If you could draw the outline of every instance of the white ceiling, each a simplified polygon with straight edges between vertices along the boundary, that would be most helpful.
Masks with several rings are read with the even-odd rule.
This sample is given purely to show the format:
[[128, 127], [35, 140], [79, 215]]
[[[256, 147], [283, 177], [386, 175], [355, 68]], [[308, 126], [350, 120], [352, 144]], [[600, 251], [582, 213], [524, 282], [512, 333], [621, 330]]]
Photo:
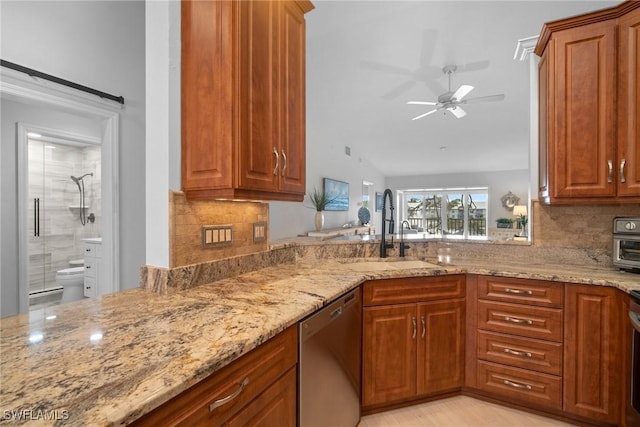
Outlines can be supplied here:
[[[307, 15], [307, 113], [308, 143], [344, 145], [351, 147], [353, 156], [366, 159], [387, 177], [449, 173], [527, 169], [529, 147], [529, 63], [513, 60], [518, 39], [537, 35], [545, 22], [612, 6], [620, 2], [602, 1], [338, 1], [315, 0], [316, 8]], [[441, 70], [444, 65], [489, 62], [486, 68], [453, 75], [452, 90], [465, 83], [476, 87], [466, 98], [505, 93], [505, 101], [464, 105], [467, 116], [458, 120], [451, 114], [436, 113], [414, 122], [412, 118], [432, 108], [427, 106], [406, 105], [409, 100], [434, 101], [447, 87], [447, 79]]]

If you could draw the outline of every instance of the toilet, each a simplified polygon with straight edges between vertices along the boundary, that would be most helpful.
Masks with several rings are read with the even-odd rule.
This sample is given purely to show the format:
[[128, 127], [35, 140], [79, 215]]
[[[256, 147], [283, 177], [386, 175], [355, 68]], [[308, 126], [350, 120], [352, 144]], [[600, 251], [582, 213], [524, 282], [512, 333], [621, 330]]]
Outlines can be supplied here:
[[63, 303], [84, 299], [84, 265], [77, 266], [80, 260], [74, 260], [69, 263], [75, 266], [57, 271], [56, 276], [56, 283], [63, 287], [63, 291], [61, 301]]

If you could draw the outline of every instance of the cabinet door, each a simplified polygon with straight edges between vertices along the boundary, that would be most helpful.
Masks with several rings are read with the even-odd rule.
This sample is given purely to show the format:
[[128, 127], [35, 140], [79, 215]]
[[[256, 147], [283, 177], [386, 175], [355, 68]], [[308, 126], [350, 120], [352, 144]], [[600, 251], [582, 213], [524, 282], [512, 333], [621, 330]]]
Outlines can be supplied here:
[[617, 289], [593, 286], [565, 285], [564, 372], [563, 409], [568, 412], [594, 420], [617, 423], [620, 405], [621, 341], [624, 337], [619, 332], [622, 328], [621, 303], [618, 299]]
[[280, 36], [281, 41], [280, 58], [280, 72], [281, 86], [280, 97], [280, 133], [279, 138], [281, 162], [279, 172], [280, 176], [279, 185], [281, 191], [304, 194], [306, 189], [305, 184], [306, 158], [305, 145], [305, 22], [303, 10], [294, 2], [282, 2], [281, 7]]
[[548, 157], [554, 157], [554, 167], [549, 178], [554, 198], [614, 197], [616, 193], [615, 176], [615, 142], [616, 74], [615, 21], [606, 21], [558, 32], [555, 47], [555, 69], [550, 71], [555, 79], [555, 105], [554, 116], [548, 119], [555, 121], [554, 144], [548, 145], [555, 150], [548, 153]]
[[239, 48], [240, 56], [239, 79], [240, 83], [239, 124], [239, 135], [237, 151], [239, 157], [238, 188], [252, 190], [277, 191], [278, 171], [282, 160], [278, 144], [278, 93], [279, 89], [278, 72], [278, 14], [281, 6], [279, 2], [267, 1], [241, 1], [239, 5], [240, 15], [239, 24], [240, 44]]
[[416, 341], [418, 333], [417, 316], [417, 306], [411, 304], [364, 308], [363, 329], [363, 406], [387, 403], [413, 397], [416, 393]]
[[203, 189], [220, 189], [231, 188], [233, 183], [233, 165], [232, 158], [234, 102], [232, 81], [233, 65], [233, 41], [231, 24], [235, 6], [232, 2], [194, 1], [186, 0], [181, 2], [181, 107], [182, 133], [181, 137], [182, 175], [182, 187], [185, 191]]
[[619, 35], [618, 92], [618, 134], [619, 148], [618, 165], [619, 170], [618, 187], [618, 196], [640, 196], [640, 190], [640, 9], [636, 9], [619, 19]]
[[465, 326], [465, 304], [463, 300], [422, 303], [418, 305], [419, 323], [419, 331], [417, 353], [417, 394], [430, 394], [442, 391], [460, 388], [463, 382]]

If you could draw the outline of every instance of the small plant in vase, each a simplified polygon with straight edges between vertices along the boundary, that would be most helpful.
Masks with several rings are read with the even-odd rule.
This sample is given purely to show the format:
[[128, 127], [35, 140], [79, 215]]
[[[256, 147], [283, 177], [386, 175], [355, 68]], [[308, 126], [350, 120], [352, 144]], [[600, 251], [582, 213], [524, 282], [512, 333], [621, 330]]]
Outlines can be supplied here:
[[498, 229], [499, 228], [512, 228], [512, 225], [514, 221], [510, 218], [498, 218], [496, 221]]
[[323, 212], [329, 204], [333, 202], [335, 198], [328, 195], [323, 189], [319, 190], [314, 187], [313, 193], [310, 194], [309, 197], [312, 204], [316, 211], [315, 218], [315, 225], [316, 231], [321, 231], [323, 227], [324, 223], [324, 216]]

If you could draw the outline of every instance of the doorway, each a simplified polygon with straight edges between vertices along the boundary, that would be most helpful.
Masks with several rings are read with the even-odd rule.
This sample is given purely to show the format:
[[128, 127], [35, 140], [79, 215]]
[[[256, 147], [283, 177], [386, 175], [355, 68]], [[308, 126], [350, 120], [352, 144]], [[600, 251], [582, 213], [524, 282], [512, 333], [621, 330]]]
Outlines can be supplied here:
[[20, 186], [19, 191], [26, 191], [27, 195], [19, 195], [19, 199], [27, 201], [25, 224], [27, 228], [26, 238], [27, 257], [20, 260], [20, 265], [24, 265], [27, 271], [29, 306], [31, 310], [59, 303], [63, 289], [57, 278], [57, 272], [72, 268], [81, 271], [84, 266], [84, 239], [102, 237], [101, 157], [101, 141], [98, 137], [76, 134], [60, 130], [18, 123], [18, 134], [26, 134], [26, 143], [19, 146], [19, 158], [25, 158], [26, 167], [26, 186]]
[[[119, 112], [123, 107], [71, 89], [37, 81], [19, 73], [6, 72], [3, 68], [0, 89], [2, 99], [58, 112], [63, 112], [94, 121], [97, 127], [96, 133], [101, 144], [100, 169], [102, 179], [99, 186], [95, 182], [91, 190], [101, 194], [101, 206], [100, 233], [102, 237], [100, 269], [102, 279], [108, 286], [103, 293], [114, 292], [120, 290], [119, 278], [118, 163], [119, 129]], [[28, 197], [27, 152], [28, 132], [45, 133], [51, 129], [40, 129], [36, 125], [15, 126], [16, 140], [13, 162], [18, 182], [12, 185], [3, 180], [3, 189], [15, 185], [15, 197], [12, 190], [3, 194], [3, 201], [16, 206], [15, 220], [11, 211], [3, 211], [2, 248], [2, 317], [20, 312], [24, 313], [29, 311], [28, 243], [30, 219], [27, 212], [34, 207]], [[69, 191], [79, 193], [78, 187], [70, 177], [78, 177], [89, 172], [77, 172], [66, 177]], [[88, 144], [76, 135], [62, 134], [74, 143]], [[87, 187], [91, 185], [89, 177], [85, 177], [85, 199], [89, 193]], [[16, 253], [15, 262], [8, 262], [12, 253]], [[2, 159], [5, 165], [12, 161], [10, 157]], [[10, 147], [5, 153], [11, 153]]]

